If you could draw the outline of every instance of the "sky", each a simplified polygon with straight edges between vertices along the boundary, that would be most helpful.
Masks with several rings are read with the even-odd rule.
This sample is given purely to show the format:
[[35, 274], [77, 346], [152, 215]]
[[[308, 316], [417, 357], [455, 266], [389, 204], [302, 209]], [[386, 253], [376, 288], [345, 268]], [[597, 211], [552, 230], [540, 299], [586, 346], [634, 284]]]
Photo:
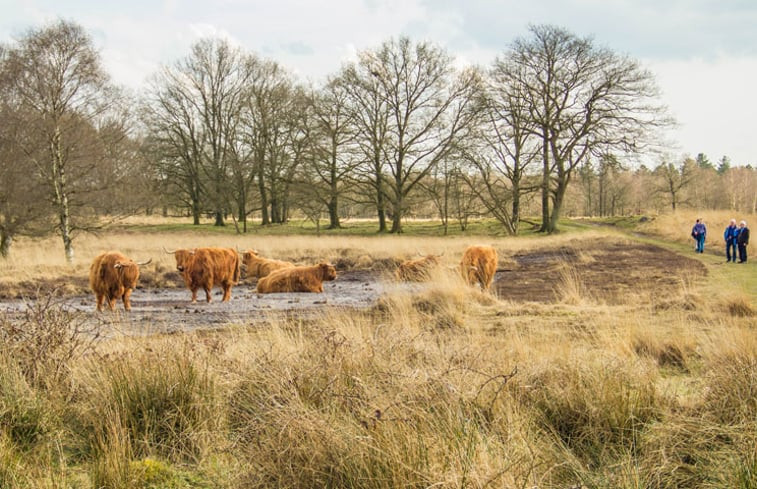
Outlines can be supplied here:
[[30, 30], [62, 18], [80, 24], [91, 36], [113, 81], [138, 91], [146, 86], [146, 79], [162, 66], [187, 56], [191, 45], [202, 37], [218, 36], [261, 56], [275, 60], [305, 81], [318, 83], [356, 57], [359, 51], [375, 48], [388, 39], [404, 35], [416, 41], [431, 41], [445, 48], [460, 66], [472, 64], [487, 66], [517, 38], [527, 36], [529, 25], [552, 24], [565, 28], [580, 37], [591, 36], [597, 45], [634, 58], [653, 73], [662, 93], [662, 101], [679, 124], [663, 137], [669, 142], [665, 157], [675, 160], [704, 153], [714, 164], [726, 155], [733, 165], [757, 164], [757, 17], [756, 0], [268, 0], [134, 0], [117, 2], [97, 0], [0, 0], [0, 43], [11, 43]]

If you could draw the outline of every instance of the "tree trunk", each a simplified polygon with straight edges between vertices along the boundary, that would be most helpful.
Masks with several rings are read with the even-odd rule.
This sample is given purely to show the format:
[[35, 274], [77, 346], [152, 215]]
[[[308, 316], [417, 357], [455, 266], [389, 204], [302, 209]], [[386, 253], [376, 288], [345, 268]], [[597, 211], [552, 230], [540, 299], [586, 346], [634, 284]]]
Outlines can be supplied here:
[[193, 225], [199, 225], [200, 223], [201, 212], [200, 208], [200, 204], [198, 200], [193, 198], [192, 203], [192, 207], [191, 209], [193, 221]]
[[219, 210], [215, 210], [215, 219], [214, 226], [218, 226], [221, 227], [225, 226], [224, 219], [223, 211]]
[[512, 183], [513, 185], [513, 190], [512, 188], [513, 196], [511, 218], [511, 229], [512, 235], [517, 235], [519, 226], [520, 214], [520, 193], [519, 184], [518, 180], [514, 179]]
[[329, 215], [329, 224], [328, 229], [336, 229], [341, 228], [341, 224], [339, 219], [338, 210], [338, 203], [336, 195], [332, 194], [331, 198], [327, 206]]
[[61, 135], [60, 128], [56, 127], [51, 144], [52, 161], [53, 165], [52, 171], [53, 183], [55, 194], [55, 202], [57, 207], [59, 224], [59, 228], [63, 242], [66, 259], [67, 263], [73, 263], [74, 257], [74, 252], [71, 233], [70, 210], [67, 190], [67, 181], [65, 169], [65, 163], [60, 144]]
[[377, 187], [377, 211], [379, 223], [379, 233], [385, 233], [387, 230], [387, 225], [385, 205], [385, 198], [383, 193], [381, 189], [381, 182], [379, 179]]
[[543, 143], [543, 164], [542, 187], [542, 225], [538, 232], [553, 232], [549, 230], [550, 225], [549, 195], [550, 189], [549, 190], [550, 183], [550, 168], [548, 146], [548, 141], [545, 139]]
[[394, 212], [392, 216], [392, 227], [390, 232], [393, 233], [399, 234], [403, 233], [401, 222], [401, 217], [402, 217], [401, 213], [397, 212]]
[[261, 201], [261, 224], [265, 226], [270, 224], [270, 221], [268, 209], [268, 200], [261, 172], [261, 175], [259, 175], [258, 183]]
[[393, 233], [400, 234], [403, 232], [402, 227], [402, 211], [403, 201], [402, 194], [398, 192], [395, 199], [392, 202], [393, 208], [392, 217], [392, 226], [390, 232]]
[[9, 256], [13, 240], [13, 236], [5, 231], [0, 231], [0, 257], [5, 258]]
[[552, 211], [549, 220], [548, 228], [547, 232], [550, 234], [554, 233], [557, 229], [558, 219], [559, 221], [562, 206], [566, 190], [567, 190], [568, 182], [565, 177], [557, 177], [557, 184], [554, 195]]

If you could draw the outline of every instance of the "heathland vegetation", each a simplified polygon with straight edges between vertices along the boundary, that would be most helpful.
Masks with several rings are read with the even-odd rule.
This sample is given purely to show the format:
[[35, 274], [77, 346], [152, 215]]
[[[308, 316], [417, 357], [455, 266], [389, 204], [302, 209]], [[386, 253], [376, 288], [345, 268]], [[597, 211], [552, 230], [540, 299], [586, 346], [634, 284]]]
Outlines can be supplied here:
[[[485, 69], [460, 68], [434, 44], [397, 38], [363, 52], [320, 86], [306, 86], [276, 63], [214, 38], [198, 42], [186, 57], [160, 69], [144, 92], [131, 97], [110, 82], [89, 36], [76, 23], [61, 22], [28, 32], [0, 53], [0, 301], [14, 306], [0, 312], [0, 488], [210, 488], [267, 487], [748, 488], [757, 487], [757, 280], [753, 264], [725, 264], [719, 237], [731, 216], [755, 224], [757, 171], [746, 162], [710, 161], [707, 156], [654, 156], [652, 166], [642, 165], [659, 143], [653, 136], [671, 122], [658, 103], [653, 76], [637, 63], [555, 26], [535, 26]], [[399, 260], [421, 253], [440, 254], [442, 265], [427, 284], [381, 295], [368, 309], [340, 309], [325, 303], [314, 314], [272, 314], [203, 328], [203, 304], [194, 309], [194, 330], [143, 321], [135, 327], [133, 316], [79, 310], [70, 301], [95, 305], [86, 285], [90, 260], [102, 251], [118, 249], [137, 261], [154, 260], [142, 270], [140, 295], [183, 286], [172, 259], [162, 247], [253, 247], [265, 256], [297, 262], [331, 261], [340, 273], [358, 270], [371, 280], [387, 279]], [[501, 270], [490, 294], [464, 284], [455, 269], [462, 249], [477, 242], [496, 247]], [[711, 229], [705, 253], [694, 256], [688, 231], [699, 216]], [[250, 293], [233, 296], [236, 302], [258, 300]], [[191, 314], [180, 303], [174, 314]]]
[[[268, 255], [297, 260], [305, 256], [341, 261], [342, 267], [376, 269], [417, 251], [442, 253], [443, 264], [453, 266], [465, 244], [483, 241], [497, 246], [508, 280], [528, 282], [535, 264], [517, 261], [522, 252], [572, 257], [554, 264], [549, 297], [513, 298], [466, 287], [456, 273], [443, 265], [428, 285], [409, 293], [386, 295], [367, 310], [324, 309], [317, 316], [276, 316], [250, 327], [242, 323], [165, 335], [151, 335], [149, 323], [139, 335], [121, 334], [121, 316], [70, 312], [47, 294], [30, 301], [27, 313], [0, 315], [0, 487], [160, 488], [275, 487], [493, 487], [752, 488], [757, 484], [757, 287], [752, 265], [724, 264], [720, 250], [694, 256], [686, 233], [679, 243], [660, 234], [688, 228], [693, 215], [681, 213], [641, 223], [620, 220], [548, 237], [435, 237], [393, 236], [353, 237], [241, 236], [219, 232], [192, 233], [168, 230], [106, 233], [82, 245], [81, 254], [94, 256], [100, 249], [118, 247], [133, 255], [159, 249], [166, 239], [177, 245], [218, 244], [255, 246]], [[659, 272], [634, 277], [633, 286], [618, 290], [613, 276], [601, 275], [606, 283], [591, 283], [584, 271], [603, 267], [609, 248], [633, 250], [640, 239], [657, 246]], [[18, 256], [1, 267], [8, 284], [71, 274], [63, 257], [50, 266], [44, 259], [56, 245], [48, 239], [20, 245]], [[631, 253], [613, 258], [616, 274], [633, 274]], [[145, 273], [166, 275], [171, 261], [158, 257]], [[680, 256], [677, 269], [666, 267], [667, 252]], [[714, 229], [728, 214], [703, 216]]]

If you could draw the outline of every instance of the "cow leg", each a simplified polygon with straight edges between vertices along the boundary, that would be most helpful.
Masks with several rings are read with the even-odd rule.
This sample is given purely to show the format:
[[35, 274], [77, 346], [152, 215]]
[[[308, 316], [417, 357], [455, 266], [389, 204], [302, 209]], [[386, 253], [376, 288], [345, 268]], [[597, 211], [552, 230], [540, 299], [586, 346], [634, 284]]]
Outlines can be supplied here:
[[111, 311], [115, 311], [116, 299], [117, 298], [113, 296], [109, 296], [108, 298], [108, 302], [109, 308]]
[[198, 289], [197, 288], [193, 288], [191, 289], [192, 297], [191, 303], [193, 304], [197, 302], [197, 293]]
[[102, 311], [102, 309], [105, 297], [104, 294], [98, 294], [100, 293], [96, 294], [96, 310], [98, 311]]
[[209, 303], [212, 301], [211, 294], [211, 287], [205, 287], [204, 290], [205, 290], [206, 298], [206, 302]]
[[132, 289], [128, 288], [124, 290], [123, 299], [124, 307], [126, 311], [130, 311], [131, 309], [130, 298], [131, 292], [132, 294]]
[[230, 283], [224, 283], [222, 284], [223, 290], [223, 297], [222, 302], [225, 302], [230, 300], [231, 292], [231, 287], [232, 287]]

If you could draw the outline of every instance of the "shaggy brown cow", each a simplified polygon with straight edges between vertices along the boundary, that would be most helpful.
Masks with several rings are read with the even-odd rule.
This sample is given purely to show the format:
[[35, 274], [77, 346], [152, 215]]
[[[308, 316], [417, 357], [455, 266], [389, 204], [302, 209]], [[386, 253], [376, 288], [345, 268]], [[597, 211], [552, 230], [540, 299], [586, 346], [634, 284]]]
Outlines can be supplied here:
[[149, 264], [151, 260], [138, 264], [119, 252], [112, 251], [102, 253], [96, 257], [90, 267], [89, 280], [90, 286], [96, 297], [96, 310], [101, 311], [104, 302], [107, 298], [108, 305], [111, 311], [115, 310], [116, 300], [122, 299], [126, 312], [131, 310], [130, 298], [132, 291], [136, 286], [139, 276], [139, 266]]
[[418, 282], [428, 280], [430, 271], [439, 265], [441, 255], [428, 255], [424, 257], [412, 260], [407, 260], [400, 264], [395, 273], [396, 279], [404, 281], [414, 281]]
[[267, 276], [260, 279], [257, 284], [257, 293], [263, 293], [296, 292], [323, 292], [323, 281], [330, 281], [335, 279], [337, 274], [333, 265], [326, 263], [321, 263], [314, 266], [299, 266], [281, 269], [274, 272]]
[[247, 276], [253, 276], [259, 279], [268, 275], [274, 271], [284, 268], [294, 267], [295, 265], [290, 262], [263, 258], [259, 256], [256, 250], [250, 249], [242, 253], [242, 261], [245, 268]]
[[237, 252], [230, 248], [198, 248], [194, 249], [180, 249], [172, 251], [164, 250], [168, 253], [174, 253], [177, 269], [181, 273], [185, 283], [192, 293], [192, 304], [197, 302], [197, 292], [200, 288], [204, 289], [207, 303], [211, 302], [211, 289], [218, 283], [223, 289], [223, 302], [230, 300], [232, 286], [239, 282], [240, 272], [240, 261]]
[[497, 252], [492, 246], [477, 245], [467, 247], [464, 253], [460, 264], [462, 276], [468, 284], [473, 285], [477, 283], [485, 290], [489, 289], [494, 277], [496, 271], [498, 259]]

